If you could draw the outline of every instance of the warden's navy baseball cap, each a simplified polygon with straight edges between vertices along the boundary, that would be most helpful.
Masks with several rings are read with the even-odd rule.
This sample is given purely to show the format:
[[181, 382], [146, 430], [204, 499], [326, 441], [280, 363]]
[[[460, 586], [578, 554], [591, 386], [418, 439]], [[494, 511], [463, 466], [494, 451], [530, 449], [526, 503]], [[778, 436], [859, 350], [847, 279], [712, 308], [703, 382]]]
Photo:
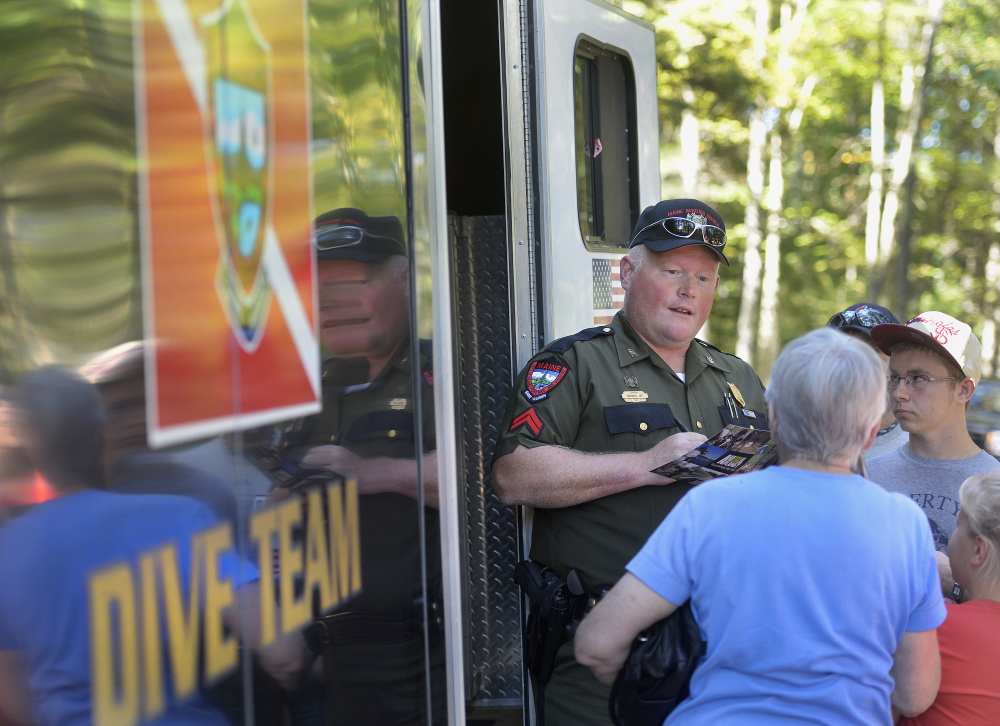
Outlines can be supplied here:
[[320, 215], [315, 221], [315, 244], [318, 260], [352, 260], [370, 263], [378, 261], [392, 255], [406, 255], [403, 232], [400, 220], [395, 216], [372, 217], [360, 210], [352, 208], [340, 208]]
[[673, 199], [662, 201], [645, 209], [641, 214], [633, 230], [629, 248], [642, 244], [657, 252], [664, 252], [691, 245], [703, 245], [712, 250], [726, 268], [731, 264], [723, 253], [727, 240], [724, 221], [719, 213], [707, 204], [695, 199]]

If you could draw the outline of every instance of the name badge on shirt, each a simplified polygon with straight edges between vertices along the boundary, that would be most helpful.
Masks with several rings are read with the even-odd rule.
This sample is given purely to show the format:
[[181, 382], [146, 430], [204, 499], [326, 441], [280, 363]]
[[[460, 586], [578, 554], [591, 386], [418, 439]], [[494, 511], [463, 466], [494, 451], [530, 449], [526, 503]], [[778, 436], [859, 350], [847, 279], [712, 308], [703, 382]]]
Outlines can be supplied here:
[[622, 397], [624, 401], [631, 403], [641, 403], [646, 401], [650, 396], [644, 391], [638, 391], [628, 390], [621, 393]]

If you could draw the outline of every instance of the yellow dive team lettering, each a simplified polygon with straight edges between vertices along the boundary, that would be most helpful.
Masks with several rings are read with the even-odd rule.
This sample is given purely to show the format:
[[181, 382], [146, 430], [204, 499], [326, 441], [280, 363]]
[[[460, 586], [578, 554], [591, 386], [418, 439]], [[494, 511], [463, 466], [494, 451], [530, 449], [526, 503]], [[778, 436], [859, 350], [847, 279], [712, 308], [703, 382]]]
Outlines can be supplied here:
[[[141, 554], [135, 567], [122, 561], [92, 573], [88, 579], [89, 629], [93, 694], [93, 719], [95, 726], [134, 726], [138, 721], [155, 718], [166, 710], [168, 682], [171, 688], [170, 701], [181, 701], [193, 695], [199, 686], [198, 659], [203, 646], [204, 682], [212, 682], [235, 667], [238, 659], [237, 636], [228, 631], [223, 617], [239, 596], [231, 575], [220, 570], [221, 557], [232, 554], [235, 539], [228, 521], [198, 533], [191, 539], [189, 567], [185, 571], [177, 543], [169, 543]], [[360, 591], [361, 584], [357, 481], [351, 480], [345, 484], [335, 483], [308, 492], [305, 523], [300, 498], [292, 497], [278, 506], [255, 513], [249, 521], [249, 539], [258, 552], [258, 567], [265, 581], [272, 569], [272, 553], [276, 550], [280, 565], [278, 609], [267, 585], [261, 588], [259, 623], [262, 647], [306, 624], [312, 617], [313, 592], [317, 593], [324, 613]], [[296, 598], [294, 585], [300, 580], [305, 586]]]

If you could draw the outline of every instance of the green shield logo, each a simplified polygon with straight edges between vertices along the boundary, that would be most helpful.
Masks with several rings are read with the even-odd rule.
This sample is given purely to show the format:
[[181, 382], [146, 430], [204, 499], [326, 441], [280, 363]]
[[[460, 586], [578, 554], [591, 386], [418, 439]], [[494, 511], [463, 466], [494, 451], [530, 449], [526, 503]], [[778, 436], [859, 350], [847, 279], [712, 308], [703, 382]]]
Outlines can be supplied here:
[[256, 25], [245, 0], [226, 0], [217, 11], [202, 17], [208, 77], [208, 112], [206, 122], [206, 140], [211, 151], [210, 158], [215, 167], [217, 224], [219, 230], [220, 258], [216, 276], [216, 287], [233, 331], [242, 348], [250, 353], [259, 345], [270, 305], [271, 291], [261, 265], [265, 236], [270, 225], [272, 148], [272, 102], [270, 47]]

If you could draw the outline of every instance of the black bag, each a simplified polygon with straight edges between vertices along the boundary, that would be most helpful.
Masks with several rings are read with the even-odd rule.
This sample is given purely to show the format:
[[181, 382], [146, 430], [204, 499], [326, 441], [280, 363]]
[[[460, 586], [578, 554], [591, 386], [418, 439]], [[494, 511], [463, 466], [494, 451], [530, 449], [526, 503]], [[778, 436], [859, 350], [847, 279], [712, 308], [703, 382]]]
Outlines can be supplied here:
[[666, 718], [687, 695], [690, 679], [706, 647], [688, 601], [669, 616], [646, 629], [634, 640], [629, 656], [613, 684], [609, 704], [610, 718], [616, 726], [661, 726]]

